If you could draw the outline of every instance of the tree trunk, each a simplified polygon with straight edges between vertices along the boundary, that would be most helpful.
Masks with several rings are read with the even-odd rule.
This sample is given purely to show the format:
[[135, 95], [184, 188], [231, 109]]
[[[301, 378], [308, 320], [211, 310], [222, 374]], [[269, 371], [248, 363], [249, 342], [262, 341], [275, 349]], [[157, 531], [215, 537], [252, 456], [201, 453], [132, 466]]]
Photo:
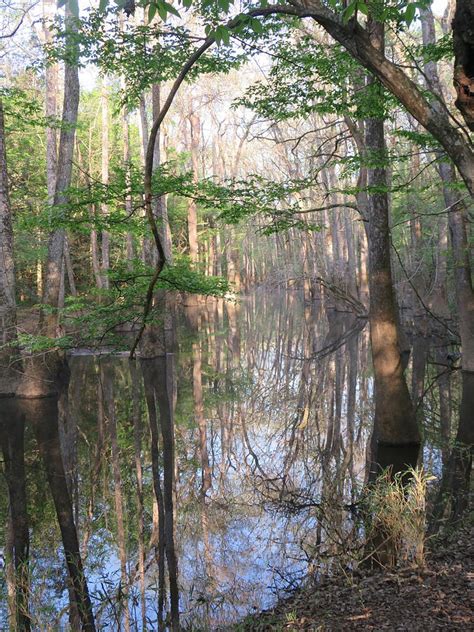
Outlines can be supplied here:
[[[374, 430], [372, 443], [374, 450], [372, 461], [376, 468], [392, 465], [395, 470], [416, 464], [420, 443], [420, 436], [403, 370], [397, 323], [397, 308], [393, 285], [390, 253], [391, 249], [386, 169], [383, 165], [386, 154], [383, 119], [371, 118], [366, 121], [366, 151], [372, 163], [375, 156], [380, 162], [380, 166], [368, 168], [368, 185], [369, 189], [368, 224], [370, 311], [369, 318], [375, 388], [375, 411]], [[372, 42], [379, 49], [383, 48], [384, 36], [382, 24], [370, 20]]]
[[29, 594], [29, 571], [28, 566], [29, 538], [24, 461], [24, 419], [19, 413], [15, 394], [18, 380], [19, 354], [17, 345], [15, 279], [12, 219], [9, 193], [3, 105], [0, 98], [0, 262], [0, 328], [1, 333], [0, 362], [0, 444], [2, 451], [9, 498], [10, 519], [12, 528], [12, 560], [16, 627], [20, 631], [30, 631], [30, 622], [28, 602]]
[[[13, 251], [13, 231], [8, 179], [3, 106], [2, 100], [0, 98], [0, 262], [0, 322], [2, 347], [8, 346], [12, 342], [16, 342], [16, 307], [15, 284], [15, 271]], [[9, 352], [5, 359], [9, 365]], [[2, 350], [2, 356], [6, 354]]]
[[[55, 206], [66, 204], [67, 200], [66, 192], [71, 182], [74, 143], [80, 92], [77, 58], [77, 46], [69, 42], [72, 58], [65, 65], [62, 125], [60, 136], [55, 184], [54, 201]], [[48, 246], [48, 253], [42, 302], [54, 309], [58, 307], [61, 281], [61, 272], [64, 250], [65, 231], [61, 229], [54, 229], [50, 236]], [[50, 314], [41, 313], [41, 326], [44, 333], [51, 336], [56, 336], [57, 317], [54, 311]], [[76, 30], [75, 20], [68, 5], [66, 5], [66, 25], [72, 32]]]
[[[201, 133], [199, 116], [193, 111], [189, 117], [191, 136], [191, 141], [190, 146], [193, 177], [196, 183], [199, 177], [199, 159], [200, 137]], [[198, 243], [197, 220], [197, 206], [195, 200], [191, 199], [188, 204], [188, 237], [189, 253], [191, 261], [194, 265], [198, 260]]]
[[[101, 91], [101, 110], [102, 116], [101, 139], [101, 177], [103, 186], [108, 188], [109, 182], [109, 163], [110, 159], [109, 144], [109, 98], [108, 89], [104, 78]], [[101, 234], [101, 276], [102, 280], [101, 284], [104, 289], [109, 289], [109, 279], [108, 274], [110, 267], [110, 235], [107, 230], [103, 230]], [[101, 206], [101, 213], [103, 218], [106, 219], [108, 215], [108, 205], [104, 202]]]
[[14, 571], [14, 596], [16, 629], [20, 632], [27, 632], [32, 628], [29, 613], [29, 568], [28, 564], [29, 556], [29, 523], [27, 509], [25, 468], [24, 459], [24, 436], [25, 420], [18, 408], [18, 400], [14, 397], [8, 397], [4, 398], [0, 396], [0, 443], [3, 454], [5, 476], [8, 490], [10, 517], [12, 529], [12, 560]]
[[452, 25], [453, 33], [453, 45], [455, 54], [453, 83], [457, 93], [457, 99], [455, 104], [462, 114], [469, 128], [474, 132], [474, 6], [471, 0], [456, 0], [456, 8]]
[[[474, 399], [473, 395], [474, 379], [474, 293], [472, 285], [472, 275], [466, 226], [467, 220], [467, 208], [453, 187], [456, 181], [455, 171], [451, 164], [444, 161], [440, 153], [438, 168], [443, 186], [444, 203], [448, 211], [448, 223], [454, 262], [454, 277], [462, 352], [462, 394], [459, 424], [454, 448], [446, 466], [441, 489], [445, 491], [450, 490], [454, 499], [452, 513], [456, 518], [467, 508], [474, 438]], [[455, 85], [458, 90], [458, 106], [472, 130], [474, 121], [474, 95], [471, 95], [469, 86], [474, 87], [473, 79], [474, 75], [474, 29], [471, 22], [463, 22], [474, 15], [474, 8], [465, 0], [458, 0], [453, 27], [455, 54]], [[434, 19], [430, 8], [422, 12], [423, 41], [425, 45], [435, 43]], [[443, 96], [436, 61], [426, 65], [425, 71], [433, 92], [442, 100]], [[465, 87], [469, 88], [466, 94]]]

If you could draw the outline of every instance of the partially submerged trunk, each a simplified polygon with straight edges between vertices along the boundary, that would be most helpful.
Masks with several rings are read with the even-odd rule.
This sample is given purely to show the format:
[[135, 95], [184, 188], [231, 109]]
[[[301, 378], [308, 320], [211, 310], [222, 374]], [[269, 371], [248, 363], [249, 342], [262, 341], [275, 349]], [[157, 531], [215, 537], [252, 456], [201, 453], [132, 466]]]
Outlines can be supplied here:
[[[454, 263], [454, 278], [462, 356], [462, 391], [459, 424], [454, 446], [444, 469], [441, 491], [441, 495], [451, 494], [453, 500], [452, 507], [452, 517], [458, 518], [467, 506], [474, 441], [474, 296], [467, 230], [467, 208], [456, 189], [456, 172], [440, 151], [438, 155], [439, 162], [438, 169], [441, 180], [444, 200], [448, 215], [448, 223]], [[453, 31], [455, 51], [455, 85], [458, 91], [457, 105], [462, 112], [468, 125], [474, 130], [474, 94], [469, 91], [474, 88], [474, 8], [471, 1], [458, 0], [453, 25]], [[433, 14], [429, 8], [422, 12], [423, 41], [425, 45], [436, 43]], [[444, 99], [436, 61], [426, 65], [425, 69], [430, 86], [439, 99]], [[444, 513], [439, 501], [434, 511], [435, 521]]]
[[10, 628], [25, 632], [32, 628], [29, 613], [29, 525], [27, 508], [24, 454], [24, 437], [25, 419], [18, 407], [18, 400], [14, 397], [3, 397], [0, 393], [0, 445], [3, 453], [4, 471], [8, 490], [10, 518], [12, 530], [12, 559], [6, 561], [12, 563], [14, 570], [14, 612], [9, 613], [12, 619]]
[[12, 626], [22, 631], [30, 631], [30, 622], [28, 601], [29, 593], [29, 570], [28, 566], [29, 546], [29, 537], [24, 459], [24, 418], [19, 414], [15, 395], [17, 387], [19, 363], [19, 351], [17, 345], [15, 279], [15, 269], [13, 253], [13, 238], [12, 217], [9, 193], [3, 105], [0, 98], [0, 259], [2, 263], [0, 267], [0, 331], [1, 335], [0, 356], [0, 446], [3, 454], [4, 470], [8, 490], [11, 531], [11, 551], [12, 559], [6, 561], [12, 569], [12, 596], [14, 611], [10, 613]]
[[[366, 121], [365, 140], [367, 156], [378, 159], [379, 165], [368, 169], [367, 183], [369, 188], [368, 213], [369, 280], [370, 294], [370, 307], [369, 318], [375, 389], [375, 414], [372, 447], [372, 468], [378, 469], [392, 466], [394, 471], [405, 469], [407, 465], [416, 465], [420, 443], [420, 435], [404, 373], [400, 348], [397, 307], [393, 284], [391, 260], [391, 245], [389, 219], [389, 203], [387, 189], [387, 176], [385, 167], [386, 151], [383, 119], [371, 118]], [[383, 24], [370, 21], [372, 42], [379, 49], [383, 48]]]

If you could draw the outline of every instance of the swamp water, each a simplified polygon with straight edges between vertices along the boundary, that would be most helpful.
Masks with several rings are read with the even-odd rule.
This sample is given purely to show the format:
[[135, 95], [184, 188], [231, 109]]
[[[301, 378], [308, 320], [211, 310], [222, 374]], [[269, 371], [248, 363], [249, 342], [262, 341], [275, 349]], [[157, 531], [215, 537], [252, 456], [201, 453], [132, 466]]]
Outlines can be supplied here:
[[[183, 310], [176, 327], [174, 348], [164, 356], [131, 362], [125, 354], [75, 352], [69, 357], [70, 377], [68, 391], [60, 400], [60, 444], [97, 625], [100, 630], [124, 630], [127, 606], [130, 630], [157, 630], [158, 595], [160, 590], [159, 507], [154, 488], [150, 417], [156, 414], [160, 492], [166, 503], [167, 485], [173, 508], [173, 538], [177, 561], [181, 626], [198, 630], [215, 629], [234, 623], [249, 613], [269, 607], [307, 575], [347, 561], [343, 554], [357, 544], [356, 503], [366, 477], [366, 453], [373, 415], [368, 327], [363, 319], [326, 308], [319, 302], [306, 305], [298, 292], [265, 294], [258, 291], [234, 304], [215, 300]], [[68, 630], [66, 573], [60, 534], [46, 476], [30, 425], [25, 419], [25, 459], [30, 532], [31, 612], [34, 630]], [[425, 467], [439, 472], [444, 453], [437, 421], [438, 392], [433, 390], [425, 399], [432, 422], [424, 450]], [[1, 546], [8, 538], [8, 495], [3, 476], [0, 483]], [[4, 568], [0, 576], [0, 629], [7, 629], [7, 585]], [[163, 433], [159, 421], [165, 419], [169, 433]]]

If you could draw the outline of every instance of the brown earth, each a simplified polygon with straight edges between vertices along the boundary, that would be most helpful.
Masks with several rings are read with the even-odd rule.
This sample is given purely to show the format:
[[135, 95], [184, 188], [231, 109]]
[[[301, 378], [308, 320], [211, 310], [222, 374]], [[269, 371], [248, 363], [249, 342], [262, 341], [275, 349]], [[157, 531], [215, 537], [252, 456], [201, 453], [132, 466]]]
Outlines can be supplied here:
[[421, 632], [462, 630], [466, 632], [474, 629], [474, 551], [473, 542], [474, 528], [470, 526], [457, 531], [449, 540], [438, 540], [427, 554], [426, 568], [422, 570], [402, 569], [396, 572], [378, 571], [329, 578], [299, 591], [289, 598], [279, 603], [274, 609], [249, 618], [234, 628], [234, 632], [253, 631], [340, 631], [349, 632], [363, 630]]

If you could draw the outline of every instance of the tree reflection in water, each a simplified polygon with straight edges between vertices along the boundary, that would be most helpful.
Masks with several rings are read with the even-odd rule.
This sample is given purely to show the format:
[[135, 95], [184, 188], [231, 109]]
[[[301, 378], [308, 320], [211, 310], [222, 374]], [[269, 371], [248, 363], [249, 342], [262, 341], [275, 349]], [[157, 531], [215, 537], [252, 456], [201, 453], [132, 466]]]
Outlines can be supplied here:
[[[306, 574], [350, 563], [352, 549], [359, 546], [358, 500], [367, 478], [373, 409], [373, 383], [368, 354], [369, 340], [365, 320], [317, 301], [307, 305], [297, 292], [266, 294], [256, 292], [237, 303], [215, 301], [187, 306], [181, 322], [176, 323], [173, 306], [167, 306], [167, 319], [146, 332], [137, 362], [122, 355], [73, 354], [69, 360], [71, 378], [59, 409], [52, 398], [21, 403], [25, 448], [23, 453], [23, 426], [10, 411], [15, 399], [2, 406], [1, 426], [5, 476], [1, 483], [2, 534], [9, 572], [2, 587], [1, 626], [5, 628], [14, 577], [9, 557], [18, 570], [29, 556], [30, 587], [15, 598], [28, 602], [33, 629], [52, 630], [68, 619], [68, 603], [82, 586], [69, 583], [62, 562], [61, 546], [69, 546], [69, 563], [82, 573], [82, 560], [98, 629], [178, 629], [179, 622], [213, 628], [270, 605], [281, 591], [295, 587]], [[443, 393], [457, 393], [458, 383], [449, 373], [424, 392], [433, 369], [427, 361], [439, 358], [439, 345], [430, 351], [428, 339], [414, 360], [412, 382], [420, 420], [428, 422], [424, 450], [425, 464], [447, 479], [456, 475], [448, 446], [453, 429]], [[62, 515], [63, 540], [55, 515]]]

